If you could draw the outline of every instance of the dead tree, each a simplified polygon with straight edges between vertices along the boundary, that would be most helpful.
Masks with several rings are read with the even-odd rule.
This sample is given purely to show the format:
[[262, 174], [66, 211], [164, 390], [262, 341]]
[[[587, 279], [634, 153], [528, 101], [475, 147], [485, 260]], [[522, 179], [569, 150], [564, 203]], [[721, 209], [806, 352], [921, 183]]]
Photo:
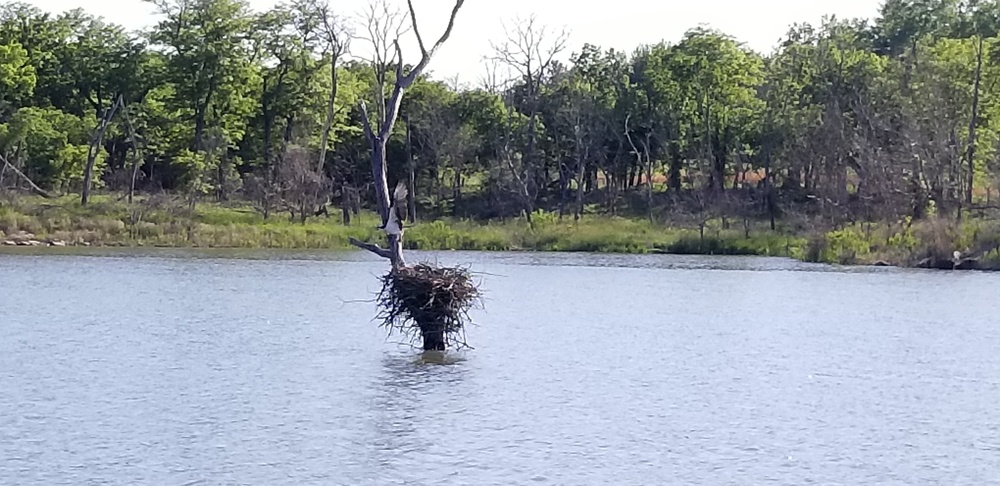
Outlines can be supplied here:
[[[535, 179], [535, 184], [540, 188], [546, 187], [548, 180], [547, 169], [535, 161], [536, 129], [538, 123], [541, 88], [555, 62], [555, 57], [565, 49], [569, 34], [564, 30], [557, 33], [553, 39], [546, 27], [538, 25], [534, 16], [524, 20], [517, 20], [514, 29], [507, 29], [507, 38], [499, 44], [491, 44], [494, 51], [492, 59], [506, 66], [515, 73], [524, 86], [524, 112], [528, 119], [525, 129], [526, 143], [521, 153], [521, 174], [516, 173], [513, 162], [514, 158], [507, 154], [504, 158], [518, 183], [520, 196], [525, 197], [525, 184], [530, 176]], [[526, 207], [528, 218], [530, 223], [530, 208]]]
[[122, 110], [123, 119], [132, 144], [132, 168], [130, 177], [128, 197], [128, 203], [131, 204], [133, 200], [138, 173], [143, 161], [135, 129], [128, 114], [128, 110], [123, 103]]
[[[2, 153], [0, 153], [0, 160], [3, 164], [2, 170], [4, 171], [9, 168], [24, 181], [25, 181], [34, 193], [45, 198], [52, 198], [53, 196], [39, 187], [29, 178], [25, 174], [19, 170], [4, 157]], [[0, 176], [0, 182], [2, 182], [2, 176]], [[2, 189], [2, 185], [0, 185], [0, 189]]]
[[651, 155], [651, 143], [652, 131], [646, 130], [645, 137], [641, 142], [643, 146], [642, 151], [637, 147], [632, 138], [629, 123], [631, 115], [627, 115], [624, 124], [625, 129], [624, 133], [637, 159], [637, 163], [641, 170], [645, 171], [646, 179], [646, 195], [648, 207], [648, 217], [650, 222], [654, 222], [652, 185], [653, 185], [652, 178], [653, 161]]
[[[407, 218], [400, 205], [406, 205], [405, 184], [400, 177], [391, 205], [386, 172], [386, 145], [399, 112], [402, 96], [426, 67], [435, 53], [451, 34], [456, 16], [465, 0], [456, 0], [445, 33], [428, 49], [425, 45], [420, 33], [412, 0], [407, 0], [410, 22], [421, 53], [420, 61], [405, 73], [398, 37], [392, 40], [395, 75], [392, 92], [387, 102], [377, 105], [377, 118], [373, 120], [364, 102], [359, 103], [364, 132], [371, 146], [371, 168], [384, 229], [388, 240], [388, 249], [351, 239], [351, 243], [390, 260], [393, 269], [382, 278], [383, 288], [379, 301], [383, 327], [421, 337], [424, 350], [444, 350], [450, 345], [463, 345], [464, 323], [467, 309], [477, 301], [478, 292], [468, 273], [462, 269], [440, 268], [424, 265], [406, 266], [402, 253], [403, 221]], [[387, 71], [389, 63], [377, 67]], [[382, 98], [383, 90], [375, 97]]]
[[323, 212], [316, 213], [315, 207], [321, 206], [325, 209], [321, 194], [325, 193], [328, 188], [328, 184], [322, 173], [317, 173], [311, 170], [311, 161], [309, 151], [303, 147], [295, 146], [288, 146], [282, 155], [280, 164], [277, 170], [276, 177], [280, 198], [285, 210], [289, 212], [290, 220], [295, 220], [304, 225], [309, 215], [319, 215]]
[[[369, 114], [367, 106], [362, 99], [360, 109], [364, 132], [371, 148], [371, 166], [379, 208], [384, 226], [389, 220], [390, 199], [386, 171], [386, 146], [397, 118], [404, 93], [424, 70], [438, 49], [450, 36], [458, 12], [465, 0], [457, 0], [452, 10], [446, 30], [438, 40], [428, 49], [425, 45], [420, 33], [412, 0], [407, 0], [411, 25], [421, 53], [421, 60], [406, 73], [398, 37], [392, 41], [394, 53], [392, 58], [381, 58], [381, 65], [383, 72], [391, 65], [395, 64], [395, 80], [391, 95], [386, 102], [376, 105], [378, 118], [373, 119]], [[395, 235], [387, 233], [388, 249], [383, 249], [358, 242], [352, 241], [355, 245], [373, 252], [390, 260], [394, 271], [397, 271], [405, 266], [402, 251], [402, 233]], [[383, 46], [386, 38], [382, 37]], [[403, 32], [397, 28], [396, 33]], [[376, 51], [380, 50], [376, 44]]]
[[967, 182], [965, 198], [965, 204], [971, 206], [973, 200], [974, 188], [976, 141], [976, 128], [978, 123], [980, 90], [983, 65], [983, 57], [984, 43], [982, 35], [978, 35], [977, 49], [976, 54], [976, 64], [971, 112], [969, 127], [968, 143], [966, 156], [967, 162]]
[[318, 175], [322, 176], [326, 160], [327, 151], [334, 119], [337, 113], [336, 106], [339, 80], [338, 69], [340, 61], [349, 51], [351, 35], [341, 20], [333, 15], [329, 10], [328, 4], [315, 4], [313, 9], [321, 25], [320, 34], [324, 42], [324, 56], [330, 60], [330, 70], [331, 88], [327, 102], [326, 116], [321, 134], [320, 149], [316, 170]]
[[84, 179], [81, 197], [81, 204], [85, 206], [88, 202], [92, 183], [93, 171], [97, 156], [99, 155], [105, 134], [110, 123], [117, 111], [123, 104], [123, 98], [120, 94], [109, 109], [104, 112], [95, 130], [88, 152], [88, 157], [84, 173]]
[[413, 154], [412, 130], [409, 114], [405, 114], [406, 154], [408, 175], [407, 180], [407, 209], [408, 207], [407, 221], [411, 224], [415, 222], [416, 218], [415, 185], [415, 166]]

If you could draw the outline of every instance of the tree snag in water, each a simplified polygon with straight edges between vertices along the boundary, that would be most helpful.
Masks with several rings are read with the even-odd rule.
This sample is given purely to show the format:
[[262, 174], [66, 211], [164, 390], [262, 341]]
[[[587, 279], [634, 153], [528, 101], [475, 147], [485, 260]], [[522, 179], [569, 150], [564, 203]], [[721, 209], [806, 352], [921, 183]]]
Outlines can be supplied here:
[[[444, 350], [449, 344], [464, 346], [464, 322], [467, 317], [466, 311], [478, 300], [478, 291], [464, 269], [438, 268], [423, 264], [407, 267], [402, 253], [406, 200], [408, 192], [402, 178], [390, 199], [386, 165], [386, 146], [398, 116], [403, 96], [428, 65], [434, 54], [451, 34], [457, 14], [465, 0], [456, 0], [445, 32], [428, 50], [419, 31], [412, 0], [407, 0], [411, 25], [421, 53], [420, 61], [406, 73], [398, 37], [404, 30], [395, 28], [397, 38], [392, 40], [393, 58], [378, 54], [372, 62], [376, 73], [385, 73], [393, 65], [395, 69], [395, 80], [391, 95], [386, 101], [383, 96], [385, 76], [379, 76], [375, 117], [371, 117], [363, 99], [359, 104], [364, 133], [371, 148], [371, 167], [382, 224], [379, 228], [385, 230], [388, 248], [350, 238], [351, 244], [390, 260], [392, 270], [382, 278], [383, 286], [378, 302], [382, 309], [379, 316], [389, 330], [412, 335], [419, 330], [425, 350]], [[388, 15], [387, 11], [373, 6], [369, 23], [376, 52], [380, 52], [379, 46], [387, 46], [391, 29], [379, 28], [396, 24], [393, 17], [378, 18], [380, 11]]]

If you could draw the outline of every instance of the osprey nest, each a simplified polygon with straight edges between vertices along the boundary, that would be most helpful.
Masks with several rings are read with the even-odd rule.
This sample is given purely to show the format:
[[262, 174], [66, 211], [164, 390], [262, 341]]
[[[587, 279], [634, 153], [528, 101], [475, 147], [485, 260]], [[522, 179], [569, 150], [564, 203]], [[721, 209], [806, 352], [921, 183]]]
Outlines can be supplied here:
[[377, 300], [381, 310], [378, 317], [390, 333], [399, 332], [415, 342], [418, 336], [423, 339], [423, 350], [443, 350], [449, 347], [460, 348], [468, 346], [465, 341], [465, 324], [472, 321], [467, 313], [472, 307], [481, 304], [480, 293], [469, 272], [463, 268], [434, 267], [425, 263], [403, 267], [382, 277], [382, 289]]

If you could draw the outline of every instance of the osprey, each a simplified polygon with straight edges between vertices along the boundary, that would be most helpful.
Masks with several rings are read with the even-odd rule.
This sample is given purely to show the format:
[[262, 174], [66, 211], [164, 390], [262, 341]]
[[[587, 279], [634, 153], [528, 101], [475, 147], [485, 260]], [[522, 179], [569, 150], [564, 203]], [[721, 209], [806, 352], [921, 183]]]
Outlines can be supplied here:
[[401, 235], [404, 228], [404, 222], [406, 218], [407, 208], [406, 204], [408, 192], [406, 186], [403, 181], [399, 181], [393, 194], [388, 213], [388, 221], [378, 229], [384, 229], [387, 235]]

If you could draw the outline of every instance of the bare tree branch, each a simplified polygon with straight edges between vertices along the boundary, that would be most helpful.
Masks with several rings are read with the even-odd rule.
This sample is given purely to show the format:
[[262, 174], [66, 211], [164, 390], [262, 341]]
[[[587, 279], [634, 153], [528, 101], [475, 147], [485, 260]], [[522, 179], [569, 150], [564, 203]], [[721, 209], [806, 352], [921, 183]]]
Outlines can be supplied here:
[[39, 187], [29, 178], [23, 173], [7, 161], [7, 159], [0, 153], [0, 162], [3, 162], [5, 167], [7, 167], [14, 171], [17, 175], [27, 182], [32, 191], [41, 196], [45, 198], [52, 198], [53, 196]]
[[341, 57], [349, 51], [351, 34], [343, 21], [330, 12], [328, 3], [316, 4], [316, 0], [307, 0], [313, 7], [314, 15], [318, 16], [319, 31], [325, 42], [323, 49], [323, 56], [330, 59], [330, 78], [331, 84], [330, 93], [327, 104], [327, 111], [321, 135], [320, 152], [317, 163], [317, 173], [323, 173], [332, 128], [334, 120], [339, 111], [336, 107], [339, 83], [338, 65]]
[[353, 245], [357, 247], [371, 252], [383, 258], [390, 259], [392, 258], [391, 252], [389, 250], [382, 248], [376, 244], [369, 243], [360, 241], [352, 237], [349, 237], [349, 242]]
[[440, 47], [450, 36], [453, 29], [456, 17], [465, 0], [457, 0], [451, 12], [448, 24], [445, 31], [431, 49], [430, 51], [424, 50], [416, 22], [415, 12], [412, 5], [412, 0], [407, 0], [413, 24], [412, 27], [421, 45], [422, 55], [420, 62], [414, 67], [406, 78], [404, 89], [409, 87], [425, 68], [433, 56]]
[[359, 100], [359, 107], [362, 120], [363, 129], [366, 136], [368, 140], [372, 141], [375, 137], [374, 133], [373, 133], [371, 124], [366, 105], [364, 100]]
[[[390, 36], [385, 27], [393, 24], [394, 17], [390, 14], [384, 0], [374, 0], [383, 6], [383, 14], [379, 16], [375, 3], [371, 4], [368, 26], [376, 52], [376, 60], [372, 63], [376, 74], [376, 93], [379, 103], [378, 133], [373, 133], [371, 120], [363, 102], [360, 105], [364, 128], [372, 149], [371, 160], [371, 167], [376, 194], [382, 219], [383, 227], [388, 223], [390, 203], [386, 164], [386, 144], [398, 116], [403, 94], [413, 83], [426, 67], [435, 52], [450, 36], [459, 9], [464, 4], [464, 0], [457, 0], [450, 17], [447, 29], [430, 51], [425, 51], [420, 33], [416, 32], [422, 50], [420, 62], [410, 70], [409, 74], [403, 75], [403, 60], [399, 42], [401, 26], [397, 31], [396, 37], [392, 39], [396, 67], [396, 76], [392, 93], [387, 104], [385, 100], [386, 74], [390, 65], [389, 56], [385, 53]], [[406, 266], [402, 254], [402, 232], [393, 233], [387, 232], [388, 252], [394, 271]], [[411, 1], [407, 0], [414, 31], [416, 31], [415, 13]]]
[[535, 15], [525, 19], [516, 18], [513, 30], [504, 25], [507, 38], [499, 44], [491, 42], [491, 47], [495, 54], [490, 58], [506, 65], [535, 86], [540, 83], [558, 55], [565, 50], [569, 35], [568, 31], [564, 29], [557, 32], [553, 40], [547, 26], [538, 26]]
[[404, 64], [402, 60], [403, 58], [402, 51], [398, 39], [394, 40], [395, 54], [397, 60], [396, 65], [396, 79], [403, 79], [403, 68]]
[[[414, 33], [417, 39], [421, 54], [423, 57], [427, 57], [427, 51], [424, 44], [422, 37], [419, 31], [415, 10], [412, 4], [412, 0], [407, 0], [407, 2], [411, 20], [411, 25], [414, 31]], [[454, 18], [454, 15], [451, 17]]]
[[387, 118], [386, 107], [386, 86], [389, 82], [388, 76], [390, 67], [395, 63], [397, 76], [402, 65], [402, 56], [397, 44], [402, 35], [409, 30], [405, 16], [397, 10], [391, 8], [386, 0], [373, 0], [369, 5], [365, 17], [365, 28], [367, 35], [364, 39], [370, 42], [373, 49], [371, 58], [367, 60], [372, 67], [376, 80], [373, 90], [376, 116], [372, 125], [383, 126]]

